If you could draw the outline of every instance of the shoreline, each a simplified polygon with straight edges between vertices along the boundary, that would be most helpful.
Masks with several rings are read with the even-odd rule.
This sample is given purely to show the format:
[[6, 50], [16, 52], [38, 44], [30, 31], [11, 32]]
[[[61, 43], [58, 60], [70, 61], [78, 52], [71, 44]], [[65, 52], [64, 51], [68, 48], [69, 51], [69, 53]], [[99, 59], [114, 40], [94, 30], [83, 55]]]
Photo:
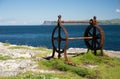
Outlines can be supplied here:
[[[77, 54], [77, 53], [84, 53], [87, 52], [87, 48], [74, 48], [74, 47], [71, 47], [67, 49], [67, 53], [71, 54], [70, 53], [72, 53], [75, 54], [76, 53]], [[110, 57], [117, 57], [120, 58], [120, 51], [116, 51], [116, 50], [105, 50], [105, 49], [103, 49], [104, 53], [107, 54], [108, 56], [110, 56]], [[15, 44], [10, 44], [10, 43], [2, 43], [2, 42], [0, 42], [0, 47], [2, 45], [3, 48], [2, 48], [2, 50], [6, 49], [6, 46], [4, 46], [4, 44], [9, 44], [9, 46], [21, 46], [22, 47], [23, 46], [23, 47], [27, 47], [29, 48], [32, 49], [32, 48], [38, 48], [39, 47], [27, 46], [27, 45], [15, 45]], [[52, 50], [52, 49], [49, 49], [45, 47], [41, 47], [47, 49], [47, 50]], [[1, 48], [0, 48], [0, 51], [1, 51]], [[51, 52], [51, 53], [53, 53]], [[5, 48], [4, 47], [5, 47]], [[1, 54], [1, 53], [0, 53]], [[30, 56], [29, 57], [30, 57]]]
[[[120, 51], [108, 50], [103, 50], [104, 54], [107, 55], [111, 57], [115, 57], [120, 58]], [[75, 53], [80, 53], [87, 52], [87, 48], [70, 48], [66, 51], [70, 52]]]
[[[33, 48], [38, 48], [34, 46], [23, 45], [19, 45], [7, 43], [10, 44], [12, 46], [25, 46]], [[107, 49], [103, 49], [103, 51], [115, 52], [120, 53], [120, 50], [113, 50]], [[80, 49], [87, 50], [87, 48], [81, 48], [75, 47], [71, 47], [66, 50], [73, 49]], [[0, 42], [0, 44], [8, 44], [6, 43]], [[52, 48], [48, 48], [43, 46], [43, 49], [44, 48], [50, 49]], [[38, 46], [38, 47], [42, 47], [42, 46]]]

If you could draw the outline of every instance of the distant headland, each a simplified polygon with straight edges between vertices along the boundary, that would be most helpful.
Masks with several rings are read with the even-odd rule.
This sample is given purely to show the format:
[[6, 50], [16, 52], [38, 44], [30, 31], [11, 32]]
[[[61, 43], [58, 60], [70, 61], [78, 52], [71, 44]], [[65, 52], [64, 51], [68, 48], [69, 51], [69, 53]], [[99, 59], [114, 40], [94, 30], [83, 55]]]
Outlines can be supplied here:
[[[101, 25], [120, 25], [120, 19], [113, 19], [109, 20], [97, 20], [99, 21]], [[54, 21], [45, 21], [44, 20], [43, 25], [55, 25], [58, 24]], [[82, 23], [75, 23], [71, 25], [80, 25], [78, 24], [83, 25], [86, 23], [82, 24], [84, 23], [80, 24]], [[67, 23], [64, 23], [64, 25], [70, 25], [72, 24]]]

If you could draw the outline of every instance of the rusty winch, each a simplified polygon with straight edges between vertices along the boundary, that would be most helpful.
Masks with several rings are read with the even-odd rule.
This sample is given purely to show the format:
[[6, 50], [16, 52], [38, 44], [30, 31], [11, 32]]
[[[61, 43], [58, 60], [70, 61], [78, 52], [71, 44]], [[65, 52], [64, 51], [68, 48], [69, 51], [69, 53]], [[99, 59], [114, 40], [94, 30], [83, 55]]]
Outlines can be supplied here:
[[[53, 50], [52, 57], [54, 57], [56, 51], [58, 54], [58, 58], [60, 58], [62, 53], [64, 53], [64, 57], [66, 62], [69, 63], [70, 63], [68, 60], [66, 51], [68, 47], [68, 41], [71, 40], [84, 40], [86, 45], [88, 49], [88, 51], [91, 50], [93, 50], [95, 55], [97, 54], [97, 50], [101, 50], [101, 55], [103, 55], [103, 51], [104, 39], [104, 32], [100, 26], [97, 24], [100, 22], [97, 22], [95, 15], [92, 20], [91, 18], [89, 21], [62, 21], [61, 19], [61, 15], [58, 16], [58, 21], [55, 22], [57, 22], [57, 26], [53, 29], [52, 36], [52, 42]], [[89, 24], [84, 33], [84, 37], [68, 37], [68, 33], [66, 29], [62, 24], [63, 23], [89, 23]]]

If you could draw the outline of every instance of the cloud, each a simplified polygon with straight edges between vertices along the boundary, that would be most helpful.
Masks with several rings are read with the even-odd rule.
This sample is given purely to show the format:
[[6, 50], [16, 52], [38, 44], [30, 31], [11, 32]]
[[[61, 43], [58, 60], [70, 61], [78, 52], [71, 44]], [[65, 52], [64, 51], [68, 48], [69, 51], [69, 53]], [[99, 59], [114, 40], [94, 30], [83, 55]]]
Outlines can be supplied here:
[[9, 21], [8, 24], [13, 25], [17, 24], [17, 22], [15, 21]]
[[0, 25], [13, 25], [24, 24], [24, 22], [20, 22], [20, 21], [14, 18], [4, 18], [0, 16]]
[[119, 13], [120, 13], [120, 9], [116, 9], [116, 12]]
[[36, 24], [42, 24], [42, 22], [29, 20], [22, 20], [14, 18], [4, 18], [0, 16], [0, 25], [28, 25], [33, 24], [31, 25]]
[[4, 18], [0, 17], [0, 25], [15, 25], [17, 23], [16, 20], [7, 18]]

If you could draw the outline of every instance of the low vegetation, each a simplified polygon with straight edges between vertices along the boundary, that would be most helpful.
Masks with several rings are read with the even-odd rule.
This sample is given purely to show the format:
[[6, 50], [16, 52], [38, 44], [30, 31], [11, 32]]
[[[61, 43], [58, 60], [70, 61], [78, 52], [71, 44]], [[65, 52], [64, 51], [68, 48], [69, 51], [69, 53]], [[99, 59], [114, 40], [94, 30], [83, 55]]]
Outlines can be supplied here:
[[[94, 55], [91, 50], [89, 52], [85, 54], [81, 54], [72, 56], [69, 56], [69, 60], [77, 65], [73, 66], [69, 65], [64, 62], [64, 58], [58, 59], [53, 58], [55, 59], [46, 60], [42, 58], [43, 56], [47, 56], [48, 54], [52, 52], [52, 50], [49, 50], [45, 48], [41, 47], [37, 47], [30, 50], [39, 50], [44, 52], [44, 54], [42, 55], [37, 54], [33, 57], [30, 59], [34, 59], [38, 57], [42, 57], [41, 58], [40, 60], [35, 61], [38, 65], [38, 69], [47, 70], [51, 71], [52, 70], [59, 71], [59, 74], [58, 72], [54, 73], [41, 73], [29, 71], [24, 73], [19, 73], [19, 74], [15, 76], [5, 77], [0, 77], [0, 79], [119, 79], [120, 75], [120, 58], [112, 58], [106, 55], [104, 56], [94, 56]], [[12, 46], [11, 49], [30, 49], [29, 47], [23, 46]], [[0, 60], [6, 60], [11, 58], [8, 56], [4, 56], [0, 55]]]
[[3, 43], [4, 46], [10, 46], [12, 44], [8, 43]]
[[23, 46], [19, 45], [21, 46], [17, 45], [19, 46], [13, 46], [9, 48], [12, 49], [31, 49], [27, 46]]
[[43, 73], [39, 73], [25, 72], [27, 73], [16, 75], [18, 76], [6, 77], [1, 77], [0, 79], [80, 79], [78, 78], [83, 79], [85, 78], [80, 77], [77, 75], [70, 73], [66, 73], [66, 75], [62, 74], [56, 74], [58, 73], [50, 74], [51, 73], [47, 74]]
[[46, 51], [48, 49], [45, 47], [36, 47], [34, 48], [33, 49], [33, 50], [37, 50]]
[[4, 56], [0, 54], [0, 60], [6, 60], [13, 59], [9, 56]]
[[[73, 62], [76, 63], [76, 66], [74, 66], [68, 65], [63, 62], [65, 60], [63, 59], [57, 59], [45, 60], [39, 61], [39, 66], [42, 67], [49, 69], [52, 69], [62, 71], [65, 73], [72, 73], [79, 76], [80, 78], [77, 79], [82, 79], [82, 78], [85, 79], [119, 79], [120, 75], [119, 76], [120, 70], [120, 58], [111, 58], [107, 56], [94, 56], [90, 51], [89, 53], [82, 55], [71, 57], [68, 58]], [[64, 79], [66, 79], [65, 77]], [[78, 78], [74, 78], [76, 79]]]

